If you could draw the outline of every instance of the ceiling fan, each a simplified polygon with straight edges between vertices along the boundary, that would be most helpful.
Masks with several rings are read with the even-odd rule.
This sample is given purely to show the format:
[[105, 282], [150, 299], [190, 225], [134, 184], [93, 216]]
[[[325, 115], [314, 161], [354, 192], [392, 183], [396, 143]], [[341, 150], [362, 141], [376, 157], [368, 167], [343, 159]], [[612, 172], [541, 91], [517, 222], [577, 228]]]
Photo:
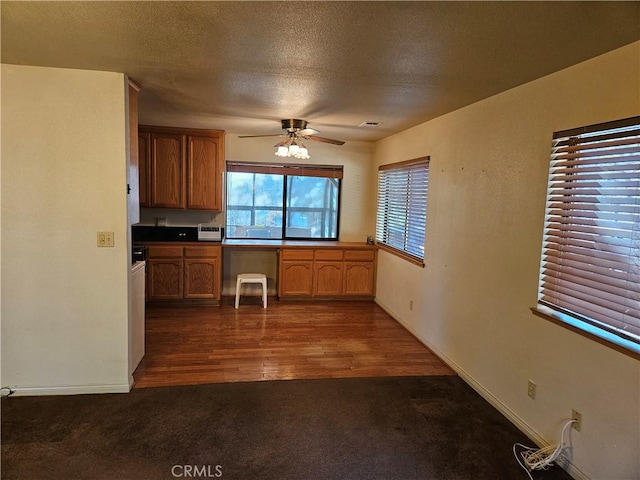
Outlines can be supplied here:
[[286, 137], [281, 141], [273, 146], [277, 148], [275, 155], [283, 157], [309, 158], [308, 152], [301, 140], [309, 140], [337, 145], [344, 145], [344, 141], [317, 136], [320, 132], [312, 128], [308, 128], [308, 122], [300, 119], [281, 119], [282, 128], [286, 132], [281, 134], [255, 135], [240, 135], [239, 138], [245, 138], [268, 137], [273, 136]]

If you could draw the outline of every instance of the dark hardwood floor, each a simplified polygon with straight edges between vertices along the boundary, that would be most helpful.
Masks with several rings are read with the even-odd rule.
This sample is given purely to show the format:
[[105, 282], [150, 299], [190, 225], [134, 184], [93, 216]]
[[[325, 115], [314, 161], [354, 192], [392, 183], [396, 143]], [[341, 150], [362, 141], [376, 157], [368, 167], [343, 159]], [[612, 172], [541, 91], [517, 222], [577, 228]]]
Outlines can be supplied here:
[[271, 298], [267, 309], [260, 308], [259, 299], [243, 299], [243, 305], [237, 310], [226, 304], [220, 307], [188, 306], [147, 306], [146, 321], [146, 354], [134, 375], [136, 388], [157, 386], [271, 380], [360, 377], [438, 375], [454, 375], [453, 371], [407, 331], [373, 302], [284, 303]]

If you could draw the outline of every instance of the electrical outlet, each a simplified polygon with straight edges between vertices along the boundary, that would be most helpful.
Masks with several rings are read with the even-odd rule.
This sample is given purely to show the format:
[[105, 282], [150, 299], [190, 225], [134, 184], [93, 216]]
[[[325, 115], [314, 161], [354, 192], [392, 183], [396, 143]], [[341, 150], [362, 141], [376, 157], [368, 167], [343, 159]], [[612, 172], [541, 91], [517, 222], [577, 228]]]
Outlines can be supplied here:
[[413, 309], [413, 300], [410, 300], [409, 305], [410, 310], [412, 311]]
[[531, 399], [535, 399], [536, 395], [536, 390], [537, 388], [536, 383], [531, 380], [528, 380], [528, 389], [527, 393], [528, 395]]
[[572, 410], [572, 414], [571, 416], [572, 420], [575, 420], [574, 424], [573, 422], [571, 427], [577, 431], [581, 431], [582, 423], [582, 414], [576, 410]]

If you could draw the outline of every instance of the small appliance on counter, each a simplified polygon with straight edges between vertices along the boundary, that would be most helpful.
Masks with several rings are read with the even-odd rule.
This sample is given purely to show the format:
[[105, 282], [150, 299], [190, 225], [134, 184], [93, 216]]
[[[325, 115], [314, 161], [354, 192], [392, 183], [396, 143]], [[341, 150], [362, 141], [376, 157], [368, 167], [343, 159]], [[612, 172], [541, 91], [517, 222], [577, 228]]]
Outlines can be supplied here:
[[208, 241], [221, 242], [223, 238], [223, 227], [215, 226], [208, 224], [199, 223], [198, 226], [198, 241]]

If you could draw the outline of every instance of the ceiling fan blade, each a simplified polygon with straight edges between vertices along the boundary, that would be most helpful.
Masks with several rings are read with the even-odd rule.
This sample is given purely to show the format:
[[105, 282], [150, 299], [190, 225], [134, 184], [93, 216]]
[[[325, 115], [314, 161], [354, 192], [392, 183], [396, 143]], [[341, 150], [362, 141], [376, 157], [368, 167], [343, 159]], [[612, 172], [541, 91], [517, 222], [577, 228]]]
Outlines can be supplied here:
[[302, 137], [306, 140], [310, 140], [315, 141], [337, 145], [344, 145], [344, 141], [327, 138], [323, 137], [313, 136], [304, 136], [306, 137]]
[[269, 137], [282, 136], [282, 134], [269, 134], [265, 135], [239, 135], [238, 138], [252, 138], [265, 137]]
[[297, 132], [296, 133], [301, 136], [305, 137], [306, 136], [315, 135], [319, 133], [321, 133], [320, 132], [312, 128], [307, 128], [300, 130]]

